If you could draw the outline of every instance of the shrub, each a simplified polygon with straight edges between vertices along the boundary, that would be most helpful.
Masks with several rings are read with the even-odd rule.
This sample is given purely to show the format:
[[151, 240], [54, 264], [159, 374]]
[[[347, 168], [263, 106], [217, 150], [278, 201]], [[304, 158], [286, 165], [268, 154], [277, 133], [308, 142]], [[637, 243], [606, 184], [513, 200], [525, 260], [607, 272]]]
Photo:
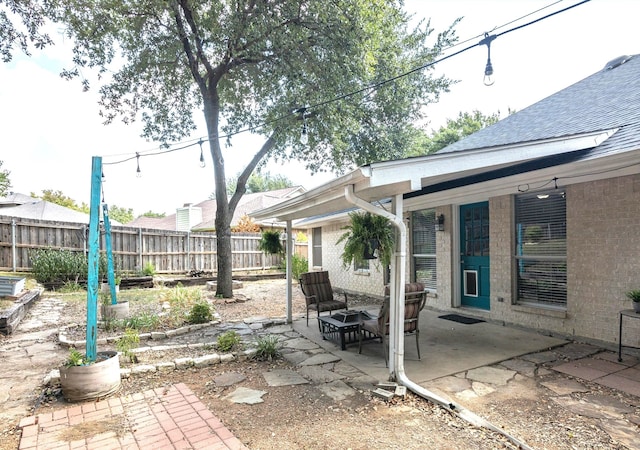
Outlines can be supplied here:
[[280, 356], [280, 344], [277, 336], [273, 335], [268, 335], [264, 337], [259, 337], [256, 342], [257, 342], [257, 350], [255, 354], [254, 358], [260, 360], [266, 360], [270, 361]]
[[212, 319], [212, 313], [211, 306], [205, 301], [200, 301], [193, 305], [190, 312], [188, 319], [189, 323], [198, 324], [210, 322]]
[[84, 254], [67, 250], [61, 250], [50, 248], [45, 249], [38, 249], [31, 252], [32, 268], [33, 277], [40, 283], [63, 282], [72, 281], [77, 283], [79, 279], [86, 279], [87, 273], [87, 260]]
[[155, 273], [155, 267], [152, 263], [148, 261], [143, 267], [142, 270], [142, 274], [145, 276], [153, 276]]
[[136, 355], [131, 351], [133, 348], [137, 348], [140, 340], [138, 331], [134, 329], [127, 328], [124, 335], [117, 339], [115, 343], [116, 349], [120, 352], [126, 357], [133, 363], [137, 363], [138, 359]]
[[59, 290], [59, 292], [64, 293], [71, 293], [83, 291], [84, 289], [81, 285], [74, 281], [65, 281], [63, 285]]
[[70, 346], [69, 352], [69, 356], [66, 363], [66, 367], [77, 366], [84, 366], [87, 362], [84, 355], [75, 348]]
[[[308, 271], [308, 262], [307, 258], [297, 254], [292, 254], [292, 275], [294, 280], [298, 280], [301, 274]], [[283, 258], [279, 268], [282, 270], [286, 270], [286, 258]]]
[[190, 311], [193, 305], [203, 302], [201, 289], [193, 288], [189, 289], [180, 284], [171, 289], [165, 290], [162, 297], [162, 301], [169, 303], [169, 325], [174, 326], [180, 326], [188, 319]]
[[237, 332], [233, 330], [228, 331], [223, 333], [217, 337], [217, 347], [219, 351], [225, 352], [229, 352], [235, 349], [239, 349], [241, 346], [241, 338]]

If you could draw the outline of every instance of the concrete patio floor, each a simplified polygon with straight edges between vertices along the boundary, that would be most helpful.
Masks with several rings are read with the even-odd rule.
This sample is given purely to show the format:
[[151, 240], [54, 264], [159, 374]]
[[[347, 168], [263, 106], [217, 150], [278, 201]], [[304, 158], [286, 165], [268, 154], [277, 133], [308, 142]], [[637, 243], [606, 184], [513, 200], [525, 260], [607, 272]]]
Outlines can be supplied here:
[[[547, 350], [568, 343], [564, 340], [529, 331], [485, 322], [470, 324], [464, 324], [439, 318], [446, 313], [426, 309], [421, 312], [419, 325], [420, 331], [419, 341], [422, 359], [418, 360], [414, 335], [405, 337], [405, 371], [411, 380], [421, 385], [435, 379], [480, 367], [490, 365], [519, 356]], [[386, 380], [390, 374], [385, 364], [382, 344], [377, 340], [363, 343], [362, 354], [358, 354], [358, 342], [348, 345], [345, 351], [340, 351], [340, 346], [331, 340], [323, 340], [318, 328], [316, 320], [310, 320], [307, 328], [305, 319], [294, 320], [294, 329], [309, 339], [317, 343], [327, 350], [333, 352], [346, 362], [356, 367], [368, 375], [381, 380]], [[364, 308], [376, 316], [378, 311], [378, 307], [371, 309]], [[465, 311], [460, 311], [460, 315], [466, 316]]]

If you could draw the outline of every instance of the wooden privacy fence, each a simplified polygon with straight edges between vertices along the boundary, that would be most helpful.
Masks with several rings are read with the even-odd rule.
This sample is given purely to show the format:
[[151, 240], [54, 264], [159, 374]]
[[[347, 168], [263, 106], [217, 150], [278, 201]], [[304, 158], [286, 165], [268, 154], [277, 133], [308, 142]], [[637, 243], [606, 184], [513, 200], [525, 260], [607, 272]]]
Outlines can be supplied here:
[[[119, 269], [131, 273], [138, 273], [149, 263], [153, 264], [156, 273], [183, 273], [194, 270], [216, 273], [217, 269], [215, 233], [203, 232], [198, 233], [148, 229], [122, 226], [113, 226], [111, 231], [113, 255]], [[28, 219], [24, 219], [0, 216], [0, 271], [30, 271], [32, 266], [30, 253], [37, 249], [53, 248], [86, 253], [88, 224], [84, 224]], [[232, 270], [253, 270], [279, 266], [282, 258], [278, 255], [267, 255], [257, 249], [261, 233], [232, 233]], [[295, 243], [295, 251], [299, 256], [307, 257], [307, 243]], [[102, 235], [100, 248], [104, 249], [104, 233]]]

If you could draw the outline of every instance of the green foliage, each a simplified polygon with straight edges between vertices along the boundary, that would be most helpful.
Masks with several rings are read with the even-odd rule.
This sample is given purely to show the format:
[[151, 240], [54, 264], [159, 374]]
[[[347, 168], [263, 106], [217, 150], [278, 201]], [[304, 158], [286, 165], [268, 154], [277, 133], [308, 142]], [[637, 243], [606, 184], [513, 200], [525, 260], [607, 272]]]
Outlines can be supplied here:
[[153, 276], [155, 273], [155, 267], [152, 262], [147, 261], [144, 265], [142, 269], [142, 274], [145, 276]]
[[65, 281], [62, 287], [58, 289], [59, 292], [64, 293], [68, 293], [79, 292], [84, 290], [83, 286], [74, 281]]
[[212, 320], [212, 312], [211, 305], [205, 301], [201, 301], [194, 304], [191, 309], [189, 314], [188, 321], [190, 323], [196, 324], [207, 323]]
[[160, 317], [156, 314], [149, 312], [142, 312], [140, 314], [116, 321], [115, 322], [114, 326], [119, 329], [121, 328], [128, 329], [143, 331], [150, 331], [154, 329], [159, 325], [160, 321]]
[[350, 220], [350, 224], [342, 228], [347, 230], [338, 240], [336, 244], [344, 243], [344, 247], [341, 258], [344, 267], [347, 268], [353, 263], [360, 266], [364, 261], [364, 254], [366, 249], [370, 254], [375, 250], [372, 246], [377, 244], [378, 257], [383, 266], [389, 266], [392, 253], [395, 243], [395, 237], [389, 219], [369, 212], [353, 212], [349, 214]]
[[281, 241], [281, 235], [279, 231], [275, 230], [264, 230], [262, 233], [261, 238], [258, 244], [258, 249], [266, 253], [271, 254], [280, 254], [284, 253], [284, 248]]
[[[73, 289], [73, 284], [87, 279], [88, 267], [88, 261], [86, 256], [81, 252], [74, 252], [63, 249], [45, 248], [47, 249], [38, 249], [31, 251], [30, 256], [32, 264], [32, 276], [40, 283], [53, 283], [51, 282], [72, 283], [65, 288]], [[99, 279], [105, 279], [107, 270], [107, 259], [105, 254], [101, 253], [99, 257]], [[64, 292], [72, 292], [70, 289]]]
[[159, 213], [153, 212], [150, 210], [141, 215], [141, 217], [159, 218], [163, 218], [167, 215], [164, 213]]
[[87, 364], [88, 362], [84, 355], [74, 347], [70, 347], [69, 351], [69, 355], [67, 361], [65, 365], [68, 367], [75, 366], [82, 366]]
[[240, 336], [235, 330], [230, 330], [223, 333], [217, 337], [217, 349], [222, 352], [230, 352], [233, 350], [237, 350], [241, 348], [242, 341]]
[[188, 318], [190, 309], [196, 304], [203, 302], [202, 295], [202, 291], [198, 288], [186, 288], [180, 284], [171, 289], [167, 289], [162, 296], [162, 300], [169, 303], [169, 323], [173, 326], [181, 326]]
[[124, 334], [116, 340], [115, 345], [117, 350], [122, 353], [125, 357], [129, 358], [130, 362], [135, 363], [137, 362], [137, 356], [131, 350], [138, 347], [140, 340], [138, 331], [135, 329], [127, 328]]
[[67, 196], [60, 190], [45, 189], [40, 196], [36, 195], [35, 193], [31, 192], [31, 197], [38, 198], [45, 201], [78, 211], [82, 211], [81, 207], [71, 198]]
[[626, 292], [626, 294], [627, 298], [634, 302], [640, 302], [640, 289], [636, 289]]
[[433, 130], [429, 135], [423, 134], [416, 139], [415, 145], [406, 151], [406, 156], [419, 156], [434, 153], [451, 144], [463, 138], [497, 122], [499, 119], [499, 112], [489, 115], [485, 115], [475, 109], [472, 113], [464, 112], [460, 112], [456, 119], [447, 119], [445, 126], [441, 126], [437, 131]]
[[[6, 196], [9, 192], [10, 187], [11, 189], [11, 183], [9, 177], [11, 171], [5, 170], [1, 170], [4, 161], [0, 161], [0, 196]], [[0, 44], [1, 49], [2, 44]]]
[[[268, 171], [264, 172], [258, 171], [251, 174], [246, 184], [246, 193], [250, 193], [265, 192], [292, 187], [293, 183], [290, 179], [283, 175], [278, 174], [273, 175]], [[230, 196], [236, 191], [238, 180], [242, 173], [238, 173], [235, 177], [228, 178], [227, 183], [227, 192]]]
[[87, 259], [83, 253], [56, 249], [48, 248], [33, 250], [30, 254], [32, 265], [32, 272], [33, 276], [39, 283], [62, 282], [77, 282], [79, 280], [86, 280], [88, 266], [87, 265]]
[[255, 359], [261, 360], [265, 360], [270, 361], [275, 359], [280, 356], [280, 343], [278, 337], [274, 335], [268, 335], [266, 336], [257, 338], [256, 342], [257, 344], [257, 350], [254, 356]]
[[133, 209], [129, 208], [122, 208], [115, 205], [109, 206], [109, 215], [110, 219], [117, 221], [122, 224], [126, 224], [134, 220], [134, 216]]
[[[301, 274], [309, 270], [308, 261], [306, 257], [296, 254], [292, 254], [292, 275], [294, 280], [298, 280]], [[286, 258], [283, 258], [281, 264], [281, 269], [286, 271]]]
[[3, 62], [9, 62], [12, 58], [12, 52], [16, 47], [21, 49], [26, 55], [30, 55], [30, 44], [33, 44], [36, 48], [41, 49], [52, 43], [48, 35], [41, 31], [45, 23], [45, 18], [44, 11], [45, 5], [40, 2], [36, 2], [8, 1], [6, 10], [3, 4], [4, 2], [0, 1], [0, 43], [0, 53]]

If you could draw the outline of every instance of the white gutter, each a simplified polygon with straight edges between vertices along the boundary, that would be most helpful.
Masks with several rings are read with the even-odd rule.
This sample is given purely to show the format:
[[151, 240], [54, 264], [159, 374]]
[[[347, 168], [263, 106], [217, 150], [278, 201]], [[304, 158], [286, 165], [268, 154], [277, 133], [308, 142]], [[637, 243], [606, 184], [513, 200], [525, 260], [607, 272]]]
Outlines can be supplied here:
[[430, 401], [447, 409], [454, 414], [474, 426], [487, 428], [504, 436], [521, 449], [532, 450], [529, 446], [462, 406], [439, 396], [409, 379], [404, 370], [404, 298], [407, 234], [406, 227], [403, 221], [403, 211], [402, 194], [395, 195], [393, 203], [394, 213], [391, 213], [360, 198], [355, 195], [353, 185], [346, 185], [345, 190], [345, 199], [354, 205], [368, 212], [388, 218], [396, 228], [398, 232], [396, 243], [397, 247], [391, 262], [390, 297], [389, 363], [390, 379], [399, 382], [416, 394]]

